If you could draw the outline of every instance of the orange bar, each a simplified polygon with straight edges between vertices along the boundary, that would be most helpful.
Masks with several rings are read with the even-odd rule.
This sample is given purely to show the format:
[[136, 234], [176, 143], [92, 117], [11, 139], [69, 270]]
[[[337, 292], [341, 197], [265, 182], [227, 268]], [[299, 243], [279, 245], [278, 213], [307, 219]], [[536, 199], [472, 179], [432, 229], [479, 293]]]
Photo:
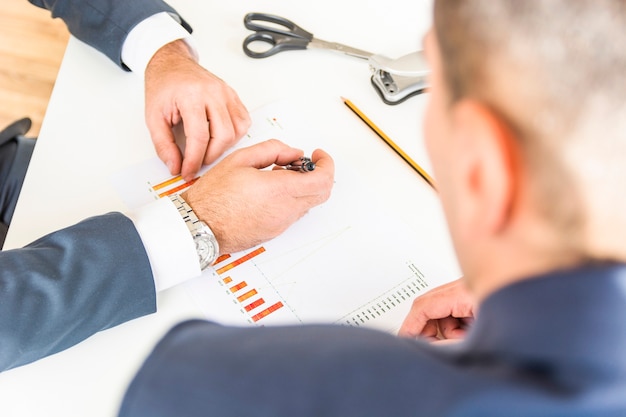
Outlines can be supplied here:
[[255, 250], [232, 262], [216, 270], [217, 274], [220, 275], [229, 270], [239, 265], [260, 254], [266, 251], [264, 247], [260, 247]]
[[226, 254], [219, 256], [214, 263], [215, 264], [213, 265], [218, 264], [227, 259], [231, 257], [231, 255], [229, 254]]
[[233, 294], [234, 293], [247, 286], [247, 283], [244, 281], [242, 281], [242, 282], [230, 288], [230, 290]]
[[231, 277], [227, 277], [223, 279], [223, 282], [226, 284], [230, 283], [231, 281], [232, 283], [232, 279]]
[[244, 309], [248, 312], [257, 307], [263, 304], [264, 304], [264, 299], [262, 298], [259, 299], [251, 303], [244, 307]]
[[251, 297], [257, 294], [257, 290], [255, 289], [253, 289], [237, 297], [238, 302], [242, 302]]
[[181, 175], [170, 178], [170, 179], [160, 183], [153, 186], [152, 187], [155, 191], [168, 186], [182, 180], [182, 179]]
[[283, 303], [279, 301], [273, 305], [253, 316], [252, 319], [255, 322], [263, 318], [284, 306], [283, 305]]
[[199, 178], [200, 177], [198, 177], [188, 182], [186, 182], [177, 187], [175, 187], [169, 190], [159, 194], [158, 197], [160, 198], [174, 194], [189, 187], [195, 183]]

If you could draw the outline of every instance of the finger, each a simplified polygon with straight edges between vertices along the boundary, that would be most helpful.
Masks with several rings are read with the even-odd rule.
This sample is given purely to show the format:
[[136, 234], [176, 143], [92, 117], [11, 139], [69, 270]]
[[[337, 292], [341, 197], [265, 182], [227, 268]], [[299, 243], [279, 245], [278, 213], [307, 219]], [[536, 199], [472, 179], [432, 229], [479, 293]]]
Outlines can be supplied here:
[[434, 339], [432, 340], [437, 340], [438, 338], [439, 331], [437, 323], [435, 320], [431, 320], [427, 322], [426, 322], [421, 331], [415, 336], [419, 336], [423, 338]]
[[443, 319], [439, 320], [439, 328], [441, 336], [445, 339], [454, 339], [463, 338], [466, 333], [466, 327], [462, 320], [452, 317], [448, 317]]
[[305, 175], [291, 175], [288, 182], [284, 184], [287, 194], [298, 201], [299, 205], [303, 210], [307, 210], [315, 206], [323, 203], [329, 199], [334, 185], [334, 180], [332, 176], [313, 171], [305, 174], [308, 178], [301, 178]]
[[[323, 168], [325, 170], [331, 170], [334, 174], [334, 162], [332, 158], [329, 154], [324, 151], [320, 149], [316, 149], [311, 156], [311, 161], [315, 163], [315, 170], [319, 167]], [[299, 157], [293, 160], [290, 153], [288, 157], [286, 153], [285, 155], [286, 159], [281, 157], [281, 159], [276, 161], [276, 164], [284, 166], [298, 161]], [[304, 154], [300, 150], [301, 156]]]
[[[439, 311], [435, 309], [430, 310], [422, 309], [424, 307], [419, 303], [414, 303], [412, 310], [405, 319], [398, 333], [401, 337], [416, 337], [424, 334], [426, 327], [435, 322], [445, 338], [456, 338], [463, 337], [468, 326], [468, 322], [471, 318], [464, 316], [457, 316], [457, 314], [467, 314], [466, 310], [449, 310], [447, 309]], [[453, 314], [446, 317], [443, 314]]]
[[318, 167], [334, 175], [334, 161], [328, 153], [321, 149], [317, 149], [312, 153], [311, 159], [316, 165], [316, 170]]
[[248, 131], [251, 125], [251, 119], [248, 111], [235, 92], [231, 89], [233, 96], [232, 100], [229, 103], [228, 108], [234, 128], [235, 132], [235, 140], [238, 140], [245, 135]]
[[401, 328], [402, 335], [414, 337], [418, 335], [421, 330], [428, 320], [435, 319], [435, 320], [450, 317], [460, 318], [473, 317], [474, 313], [474, 303], [473, 298], [466, 289], [463, 281], [460, 279], [443, 285], [431, 290], [415, 299], [409, 313], [405, 319]]
[[206, 112], [208, 116], [210, 137], [204, 158], [204, 163], [209, 164], [213, 162], [236, 142], [234, 123], [226, 107], [222, 105], [211, 105], [206, 108]]
[[432, 296], [437, 294], [435, 289], [415, 299], [412, 306], [399, 331], [399, 335], [406, 337], [416, 337], [424, 334], [425, 330], [434, 324], [436, 329], [438, 329], [438, 320], [450, 316], [450, 307]]
[[[427, 328], [428, 325], [432, 326], [433, 324], [426, 315], [421, 312], [417, 312], [411, 311], [407, 316], [403, 322], [397, 334], [402, 337], [409, 337], [413, 338], [417, 337], [426, 333], [429, 334], [433, 332], [432, 328], [430, 327]], [[436, 324], [435, 327], [434, 334], [431, 335], [436, 337], [437, 331]]]
[[282, 142], [276, 139], [272, 139], [238, 150], [230, 155], [231, 163], [241, 166], [253, 167], [259, 169], [265, 168], [274, 164], [283, 166], [297, 160], [303, 155], [303, 151], [289, 146]]
[[315, 164], [315, 169], [309, 172], [305, 175], [293, 177], [293, 182], [289, 184], [291, 193], [294, 197], [303, 198], [312, 197], [318, 203], [325, 201], [328, 197], [327, 192], [329, 192], [333, 185], [335, 169], [334, 168], [334, 162], [331, 156], [321, 149], [317, 149], [312, 154], [311, 159]]
[[209, 134], [206, 114], [203, 108], [199, 109], [192, 106], [192, 109], [187, 108], [181, 109], [181, 116], [183, 120], [184, 131], [186, 139], [185, 153], [182, 165], [182, 176], [187, 180], [191, 180], [201, 168], [209, 141]]
[[155, 150], [158, 156], [166, 165], [171, 174], [176, 175], [181, 172], [182, 155], [180, 149], [176, 144], [174, 134], [170, 125], [164, 119], [160, 118], [152, 118], [147, 120], [148, 129], [149, 129]]

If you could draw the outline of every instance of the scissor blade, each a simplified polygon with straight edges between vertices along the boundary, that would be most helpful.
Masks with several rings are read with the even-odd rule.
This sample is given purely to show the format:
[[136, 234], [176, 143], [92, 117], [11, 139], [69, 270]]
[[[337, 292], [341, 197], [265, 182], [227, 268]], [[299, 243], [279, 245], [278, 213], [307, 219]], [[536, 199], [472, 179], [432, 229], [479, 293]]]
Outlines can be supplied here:
[[315, 38], [313, 38], [307, 47], [312, 48], [316, 48], [332, 50], [340, 52], [352, 56], [363, 59], [368, 59], [375, 54], [335, 42], [330, 42], [322, 40]]

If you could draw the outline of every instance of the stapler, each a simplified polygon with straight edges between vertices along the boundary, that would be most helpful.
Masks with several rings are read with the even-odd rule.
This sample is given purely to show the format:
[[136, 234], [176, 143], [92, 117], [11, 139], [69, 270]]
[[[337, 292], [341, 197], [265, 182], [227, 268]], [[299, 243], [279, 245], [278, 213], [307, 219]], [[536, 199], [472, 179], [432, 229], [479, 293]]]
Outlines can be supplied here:
[[425, 91], [428, 86], [427, 81], [427, 77], [429, 70], [422, 51], [417, 51], [395, 59], [391, 59], [381, 55], [373, 55], [369, 57], [369, 63], [372, 74], [371, 80], [372, 84], [384, 102], [389, 105], [396, 105], [408, 99]]

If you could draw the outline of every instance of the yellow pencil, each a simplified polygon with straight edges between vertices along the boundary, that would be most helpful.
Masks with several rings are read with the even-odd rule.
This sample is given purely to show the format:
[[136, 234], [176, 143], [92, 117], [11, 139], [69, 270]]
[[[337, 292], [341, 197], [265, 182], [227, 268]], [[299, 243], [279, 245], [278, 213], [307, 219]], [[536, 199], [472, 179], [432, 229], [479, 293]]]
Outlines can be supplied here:
[[425, 170], [421, 167], [396, 144], [379, 128], [366, 116], [349, 100], [343, 97], [341, 97], [345, 105], [349, 108], [364, 122], [387, 144], [406, 162], [436, 191], [435, 182]]

